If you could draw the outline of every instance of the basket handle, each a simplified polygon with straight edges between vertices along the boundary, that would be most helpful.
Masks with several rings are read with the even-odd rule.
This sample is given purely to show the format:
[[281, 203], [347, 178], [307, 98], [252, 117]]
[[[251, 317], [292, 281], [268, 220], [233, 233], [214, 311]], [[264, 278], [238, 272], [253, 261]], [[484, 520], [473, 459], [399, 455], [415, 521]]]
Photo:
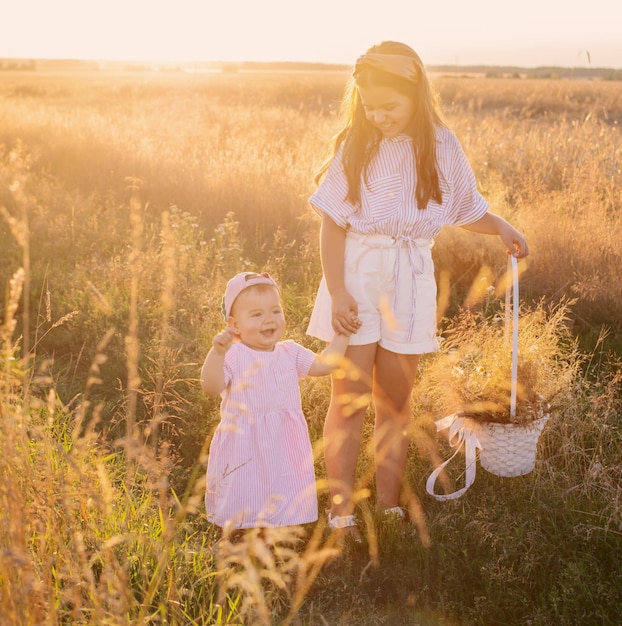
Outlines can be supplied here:
[[511, 374], [510, 415], [511, 421], [516, 415], [517, 378], [518, 360], [518, 324], [519, 302], [518, 261], [512, 254], [508, 258], [508, 275], [511, 269], [512, 275], [512, 288], [510, 288], [510, 282], [507, 281], [506, 288], [505, 311], [505, 323], [506, 341], [508, 337], [510, 324], [512, 328], [512, 351]]

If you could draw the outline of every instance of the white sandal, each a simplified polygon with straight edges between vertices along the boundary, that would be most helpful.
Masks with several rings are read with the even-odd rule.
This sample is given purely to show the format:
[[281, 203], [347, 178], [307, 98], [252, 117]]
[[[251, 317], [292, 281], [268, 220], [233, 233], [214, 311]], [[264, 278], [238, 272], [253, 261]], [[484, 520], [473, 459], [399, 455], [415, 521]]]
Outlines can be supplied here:
[[343, 543], [344, 539], [347, 541], [352, 541], [356, 544], [362, 544], [362, 539], [354, 515], [337, 516], [333, 517], [329, 510], [328, 515], [328, 528], [332, 531], [338, 531], [341, 535], [340, 543]]
[[393, 516], [399, 517], [400, 519], [404, 519], [406, 518], [406, 514], [403, 508], [399, 507], [400, 506], [397, 506], [383, 510], [383, 514], [388, 517]]
[[338, 516], [332, 517], [331, 512], [328, 512], [328, 526], [331, 530], [335, 530], [357, 526], [354, 515]]
[[416, 527], [412, 523], [407, 515], [405, 510], [401, 507], [397, 506], [383, 510], [383, 514], [386, 522], [398, 524], [398, 528], [401, 528], [401, 533], [405, 536], [411, 536], [413, 537], [417, 535]]

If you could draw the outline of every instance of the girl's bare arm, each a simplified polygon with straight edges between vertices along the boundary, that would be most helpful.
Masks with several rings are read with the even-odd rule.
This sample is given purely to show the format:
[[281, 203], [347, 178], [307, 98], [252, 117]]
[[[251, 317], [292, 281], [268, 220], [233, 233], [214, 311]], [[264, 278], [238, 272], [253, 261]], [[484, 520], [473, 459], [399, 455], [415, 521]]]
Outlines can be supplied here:
[[482, 218], [470, 224], [462, 225], [462, 228], [476, 233], [498, 235], [510, 253], [518, 258], [526, 257], [529, 253], [528, 243], [522, 234], [501, 217], [488, 211]]
[[335, 223], [332, 219], [324, 214], [322, 220], [320, 243], [320, 252], [323, 271], [327, 286], [332, 302], [332, 322], [333, 330], [338, 334], [350, 335], [357, 332], [360, 325], [358, 318], [358, 306], [356, 302], [346, 289], [344, 281], [344, 263], [346, 231]]

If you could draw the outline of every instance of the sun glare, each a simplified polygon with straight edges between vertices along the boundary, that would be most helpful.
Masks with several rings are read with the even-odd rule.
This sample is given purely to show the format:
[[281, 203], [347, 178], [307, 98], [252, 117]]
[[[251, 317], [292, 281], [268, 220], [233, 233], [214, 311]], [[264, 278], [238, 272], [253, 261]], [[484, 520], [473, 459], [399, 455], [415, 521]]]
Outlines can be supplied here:
[[284, 0], [221, 2], [210, 0], [179, 0], [175, 2], [152, 0], [116, 0], [84, 2], [80, 0], [23, 0], [11, 4], [9, 24], [0, 37], [0, 58], [59, 58], [155, 61], [159, 60], [230, 61], [300, 61], [349, 64], [370, 45], [386, 39], [403, 40], [417, 49], [426, 63], [545, 65], [590, 65], [616, 67], [622, 66], [622, 43], [617, 28], [622, 21], [622, 3], [611, 4], [606, 0], [592, 0], [589, 11], [558, 0], [543, 3], [539, 0], [524, 0], [518, 7], [509, 7], [494, 0], [474, 0], [466, 5], [460, 0], [449, 0], [441, 5], [429, 3], [424, 6], [399, 0], [384, 0], [381, 11], [362, 11], [359, 0], [317, 0], [313, 3], [302, 4]]

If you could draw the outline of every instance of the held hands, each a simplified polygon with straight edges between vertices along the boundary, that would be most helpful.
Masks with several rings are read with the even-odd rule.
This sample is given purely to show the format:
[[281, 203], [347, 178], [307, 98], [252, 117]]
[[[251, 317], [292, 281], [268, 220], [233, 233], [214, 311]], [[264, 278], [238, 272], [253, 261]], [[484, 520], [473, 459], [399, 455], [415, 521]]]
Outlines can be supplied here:
[[234, 335], [233, 331], [228, 327], [222, 331], [215, 336], [213, 340], [213, 348], [216, 353], [221, 356], [224, 356], [231, 346], [233, 341]]
[[333, 330], [338, 334], [349, 336], [356, 333], [362, 324], [358, 317], [358, 306], [356, 302], [348, 292], [343, 292], [332, 296], [332, 322]]

